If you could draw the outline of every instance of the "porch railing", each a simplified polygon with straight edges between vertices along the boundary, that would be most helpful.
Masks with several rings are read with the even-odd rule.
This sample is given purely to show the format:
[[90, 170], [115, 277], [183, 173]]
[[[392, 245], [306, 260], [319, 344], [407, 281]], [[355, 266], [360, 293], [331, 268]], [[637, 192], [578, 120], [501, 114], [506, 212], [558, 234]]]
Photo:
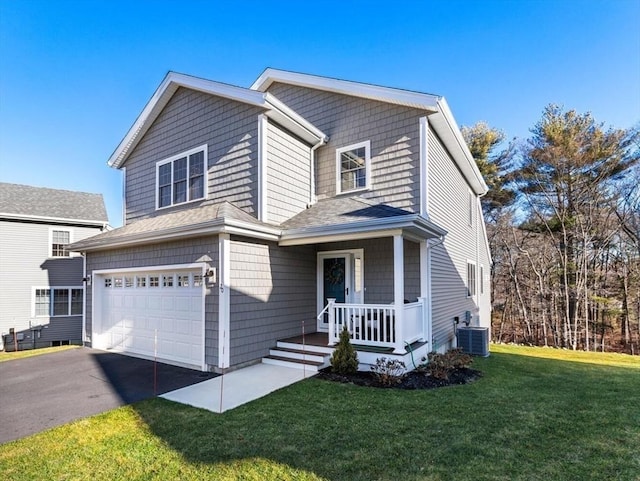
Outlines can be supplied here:
[[339, 340], [340, 333], [346, 325], [352, 344], [376, 347], [392, 347], [396, 353], [404, 352], [406, 343], [428, 338], [426, 313], [426, 299], [420, 298], [417, 302], [405, 304], [398, 308], [393, 304], [348, 304], [336, 303], [334, 299], [328, 299], [328, 303], [323, 312], [327, 311], [329, 328], [329, 344], [334, 346]]

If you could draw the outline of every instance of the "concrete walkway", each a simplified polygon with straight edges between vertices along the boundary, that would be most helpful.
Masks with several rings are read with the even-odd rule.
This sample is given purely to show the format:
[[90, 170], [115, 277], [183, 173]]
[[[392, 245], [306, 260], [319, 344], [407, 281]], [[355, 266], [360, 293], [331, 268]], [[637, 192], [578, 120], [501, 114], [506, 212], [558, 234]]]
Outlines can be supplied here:
[[[160, 396], [166, 399], [219, 413], [224, 412], [264, 396], [272, 392], [302, 380], [305, 378], [305, 372], [300, 369], [264, 364], [257, 364], [248, 367], [233, 371], [227, 374], [164, 394]], [[306, 377], [310, 377], [316, 373], [306, 370]]]

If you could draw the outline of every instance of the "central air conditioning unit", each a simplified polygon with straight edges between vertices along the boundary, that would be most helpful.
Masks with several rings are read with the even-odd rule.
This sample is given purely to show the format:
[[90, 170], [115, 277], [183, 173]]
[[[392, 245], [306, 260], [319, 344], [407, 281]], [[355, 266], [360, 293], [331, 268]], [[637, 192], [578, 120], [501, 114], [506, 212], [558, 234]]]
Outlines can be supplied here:
[[456, 332], [458, 348], [462, 348], [464, 353], [486, 357], [489, 357], [489, 330], [485, 327], [459, 327]]

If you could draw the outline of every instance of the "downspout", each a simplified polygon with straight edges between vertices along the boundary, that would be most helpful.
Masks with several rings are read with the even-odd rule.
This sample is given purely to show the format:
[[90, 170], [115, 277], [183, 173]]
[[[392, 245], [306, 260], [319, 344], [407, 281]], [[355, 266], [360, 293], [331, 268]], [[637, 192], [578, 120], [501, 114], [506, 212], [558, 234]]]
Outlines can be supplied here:
[[431, 345], [430, 349], [435, 352], [437, 349], [433, 334], [433, 323], [432, 300], [433, 297], [431, 284], [432, 280], [432, 248], [443, 244], [445, 240], [445, 235], [439, 235], [436, 240], [431, 239], [427, 240], [427, 253], [428, 275], [428, 294], [427, 298], [428, 302], [427, 310], [428, 308], [429, 324], [428, 341]]
[[86, 337], [86, 305], [87, 293], [86, 291], [90, 284], [87, 281], [86, 252], [81, 252], [83, 259], [83, 300], [82, 323], [82, 346], [85, 347]]
[[328, 138], [324, 137], [316, 144], [311, 147], [310, 152], [310, 160], [311, 164], [310, 169], [310, 185], [309, 200], [311, 205], [316, 203], [315, 186], [315, 164], [316, 166], [315, 157], [315, 152], [319, 147], [324, 146], [328, 142]]

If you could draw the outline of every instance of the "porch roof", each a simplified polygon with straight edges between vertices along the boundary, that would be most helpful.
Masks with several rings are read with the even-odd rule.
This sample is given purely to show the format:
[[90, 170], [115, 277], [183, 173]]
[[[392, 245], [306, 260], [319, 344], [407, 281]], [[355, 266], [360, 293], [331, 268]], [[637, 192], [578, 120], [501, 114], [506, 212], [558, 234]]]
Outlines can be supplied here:
[[281, 245], [295, 245], [344, 240], [380, 237], [385, 237], [400, 233], [406, 237], [418, 240], [433, 238], [439, 238], [447, 234], [447, 231], [421, 215], [402, 209], [383, 204], [376, 204], [361, 197], [336, 197], [319, 201], [307, 209], [282, 224]]
[[132, 245], [160, 242], [180, 238], [227, 233], [244, 235], [276, 241], [280, 232], [277, 228], [259, 221], [244, 211], [229, 202], [225, 201], [160, 214], [136, 221], [119, 228], [97, 235], [69, 245], [70, 250], [80, 252], [102, 250]]

